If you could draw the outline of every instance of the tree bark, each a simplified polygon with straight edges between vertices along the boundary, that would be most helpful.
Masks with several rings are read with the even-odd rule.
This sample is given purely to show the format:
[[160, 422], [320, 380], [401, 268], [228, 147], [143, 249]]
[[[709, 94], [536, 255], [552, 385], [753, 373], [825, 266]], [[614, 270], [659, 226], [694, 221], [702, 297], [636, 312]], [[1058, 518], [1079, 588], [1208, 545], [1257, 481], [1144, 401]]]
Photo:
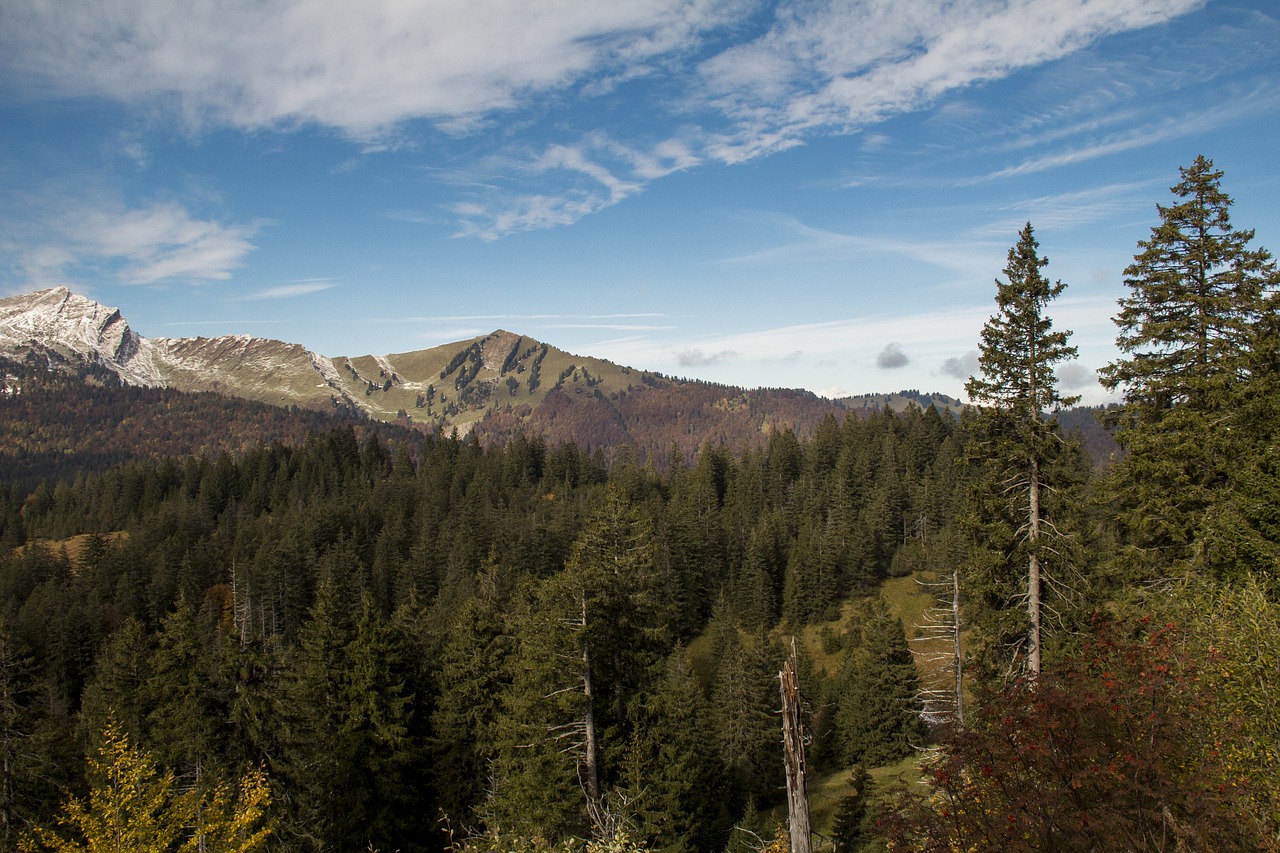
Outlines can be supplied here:
[[796, 672], [797, 658], [796, 645], [793, 637], [791, 654], [779, 675], [782, 700], [784, 755], [786, 775], [791, 853], [812, 853], [811, 833], [805, 782], [805, 763], [803, 723], [801, 717], [801, 704]]
[[1028, 579], [1028, 670], [1033, 678], [1039, 677], [1041, 669], [1041, 565], [1037, 551], [1040, 532], [1040, 489], [1038, 460], [1032, 457], [1030, 468], [1029, 499], [1029, 524], [1028, 541], [1031, 551], [1029, 558]]
[[[583, 689], [585, 701], [584, 717], [585, 767], [587, 792], [592, 805], [600, 802], [600, 777], [598, 760], [593, 691], [589, 645], [584, 639], [582, 646], [583, 676]], [[582, 623], [585, 630], [587, 622], [585, 599], [582, 603]]]
[[955, 569], [953, 573], [953, 588], [952, 611], [954, 677], [955, 701], [955, 723], [958, 729], [963, 729], [965, 724], [964, 715], [963, 692], [963, 667], [961, 635], [960, 585], [959, 570]]

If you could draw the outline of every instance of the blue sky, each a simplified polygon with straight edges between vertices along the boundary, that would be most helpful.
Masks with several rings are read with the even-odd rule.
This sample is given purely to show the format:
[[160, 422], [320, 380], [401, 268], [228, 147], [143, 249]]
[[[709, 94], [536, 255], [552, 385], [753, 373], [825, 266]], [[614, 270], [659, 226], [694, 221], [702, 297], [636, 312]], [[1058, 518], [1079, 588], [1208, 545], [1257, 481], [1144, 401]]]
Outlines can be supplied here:
[[1111, 318], [1138, 240], [1147, 238], [1181, 166], [1203, 153], [1223, 169], [1237, 227], [1255, 228], [1260, 246], [1280, 248], [1280, 4], [1271, 0], [868, 0], [773, 3], [750, 0], [125, 0], [3, 0], [0, 4], [0, 293], [9, 295], [59, 284], [121, 309], [140, 334], [158, 338], [246, 333], [301, 343], [327, 356], [407, 352], [504, 328], [574, 351], [672, 375], [749, 386], [803, 387], [827, 395], [919, 388], [961, 396], [1010, 246], [1023, 222], [1033, 223], [1051, 277], [1069, 285], [1051, 310], [1057, 327], [1071, 329], [1081, 360], [1060, 369], [1062, 389], [1101, 402], [1094, 370], [1116, 357]]

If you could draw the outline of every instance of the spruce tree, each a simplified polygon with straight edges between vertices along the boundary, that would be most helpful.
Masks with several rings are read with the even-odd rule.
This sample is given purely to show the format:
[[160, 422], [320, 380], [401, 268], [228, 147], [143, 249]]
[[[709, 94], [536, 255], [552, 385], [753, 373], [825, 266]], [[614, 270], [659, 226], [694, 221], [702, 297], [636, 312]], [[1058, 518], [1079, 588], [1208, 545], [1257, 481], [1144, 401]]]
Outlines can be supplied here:
[[1234, 229], [1230, 220], [1231, 199], [1221, 188], [1222, 171], [1201, 155], [1188, 167], [1180, 169], [1181, 181], [1172, 188], [1176, 204], [1156, 207], [1161, 221], [1124, 273], [1129, 295], [1120, 301], [1118, 347], [1125, 355], [1100, 371], [1104, 386], [1125, 393], [1117, 437], [1127, 449], [1126, 472], [1134, 496], [1127, 515], [1128, 537], [1145, 571], [1166, 571], [1170, 565], [1216, 571], [1232, 561], [1239, 538], [1237, 507], [1231, 504], [1238, 472], [1260, 453], [1256, 423], [1240, 423], [1238, 416], [1255, 410], [1257, 386], [1268, 383], [1276, 365], [1254, 355], [1265, 348], [1280, 276], [1269, 252], [1251, 246], [1255, 231]]
[[512, 680], [494, 727], [496, 751], [493, 787], [485, 807], [489, 827], [525, 834], [539, 830], [552, 839], [585, 830], [599, 813], [604, 797], [618, 777], [618, 755], [627, 743], [633, 710], [666, 648], [666, 627], [671, 617], [671, 586], [656, 559], [657, 544], [647, 520], [613, 488], [596, 515], [580, 534], [562, 572], [530, 586], [513, 619], [515, 640]]
[[723, 848], [727, 805], [717, 794], [721, 767], [704, 692], [682, 646], [677, 646], [667, 661], [661, 679], [637, 711], [637, 728], [627, 752], [624, 773], [624, 799], [630, 803], [640, 834], [657, 853], [670, 853]]
[[863, 763], [868, 766], [876, 766], [909, 756], [914, 747], [924, 742], [927, 734], [920, 716], [919, 678], [901, 620], [892, 616], [883, 600], [878, 598], [871, 601], [863, 634], [862, 648], [848, 658], [840, 679], [836, 724], [845, 764]]
[[226, 752], [222, 725], [227, 713], [212, 654], [215, 639], [211, 624], [183, 598], [173, 613], [166, 617], [155, 639], [146, 680], [141, 687], [147, 708], [145, 745], [150, 748], [162, 765], [174, 770], [180, 779], [202, 789], [209, 787]]
[[1055, 331], [1045, 310], [1066, 287], [1061, 281], [1052, 283], [1040, 273], [1049, 260], [1041, 257], [1031, 224], [1027, 223], [1009, 252], [1005, 273], [1007, 282], [996, 281], [998, 311], [983, 327], [979, 355], [981, 377], [970, 377], [965, 390], [973, 402], [985, 407], [982, 420], [983, 455], [998, 463], [989, 486], [1012, 499], [1020, 520], [1020, 552], [1027, 565], [1026, 588], [1027, 610], [1026, 667], [1034, 675], [1040, 671], [1043, 552], [1042, 534], [1047, 523], [1042, 511], [1046, 469], [1059, 452], [1060, 440], [1055, 424], [1043, 414], [1073, 404], [1079, 397], [1064, 397], [1058, 393], [1054, 365], [1077, 356], [1077, 348], [1068, 345], [1069, 331]]
[[747, 800], [762, 803], [780, 794], [784, 782], [777, 715], [778, 701], [776, 674], [776, 660], [768, 648], [766, 636], [762, 633], [744, 641], [735, 626], [721, 626], [722, 637], [712, 639], [722, 647], [713, 669], [710, 700], [710, 713], [725, 773], [722, 789], [738, 803]]
[[832, 834], [834, 853], [853, 853], [866, 847], [869, 839], [867, 813], [871, 781], [870, 776], [863, 764], [855, 764], [849, 774], [849, 793], [841, 797], [838, 803]]
[[499, 592], [497, 567], [493, 563], [477, 578], [478, 593], [459, 608], [450, 622], [440, 655], [436, 677], [438, 696], [431, 717], [436, 766], [435, 779], [441, 808], [450, 819], [461, 822], [470, 818], [481, 801], [487, 781], [487, 769], [495, 754], [494, 727], [499, 714], [501, 697], [510, 684], [512, 637], [508, 634], [504, 611], [510, 602]]

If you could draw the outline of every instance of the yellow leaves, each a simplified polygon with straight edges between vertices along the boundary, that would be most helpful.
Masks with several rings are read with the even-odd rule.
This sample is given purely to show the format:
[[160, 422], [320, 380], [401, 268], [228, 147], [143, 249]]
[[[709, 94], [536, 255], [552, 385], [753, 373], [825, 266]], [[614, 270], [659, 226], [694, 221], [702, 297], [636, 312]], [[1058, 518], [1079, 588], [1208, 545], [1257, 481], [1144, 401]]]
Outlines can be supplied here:
[[[263, 848], [272, 829], [262, 822], [271, 800], [266, 774], [260, 770], [253, 770], [242, 777], [236, 789], [224, 783], [215, 788], [206, 798], [200, 812], [201, 832], [192, 836], [181, 849], [193, 851], [200, 850], [224, 853], [249, 853]], [[201, 836], [205, 839], [202, 847], [199, 843]]]
[[248, 773], [234, 789], [223, 783], [204, 795], [194, 791], [177, 791], [173, 771], [159, 772], [147, 753], [131, 745], [127, 736], [114, 721], [107, 724], [96, 757], [89, 759], [89, 775], [94, 784], [87, 801], [71, 796], [57, 819], [58, 832], [39, 826], [19, 843], [24, 853], [46, 850], [64, 853], [164, 853], [175, 849], [183, 853], [250, 853], [263, 848], [271, 829], [262, 822], [271, 799], [266, 777], [260, 770]]

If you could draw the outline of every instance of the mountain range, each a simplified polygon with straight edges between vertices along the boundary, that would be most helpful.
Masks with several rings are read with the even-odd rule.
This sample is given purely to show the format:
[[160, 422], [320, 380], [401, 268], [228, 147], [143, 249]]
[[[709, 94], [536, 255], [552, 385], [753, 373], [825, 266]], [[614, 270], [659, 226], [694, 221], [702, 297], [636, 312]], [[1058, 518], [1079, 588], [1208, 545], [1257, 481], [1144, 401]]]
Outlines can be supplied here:
[[586, 356], [574, 355], [527, 336], [505, 330], [420, 351], [385, 355], [325, 356], [294, 343], [242, 335], [186, 338], [146, 338], [134, 331], [120, 311], [58, 287], [0, 300], [0, 355], [14, 360], [37, 359], [64, 369], [93, 367], [117, 378], [122, 385], [221, 394], [274, 405], [322, 411], [349, 410], [370, 419], [501, 440], [523, 429], [590, 447], [634, 445], [648, 457], [678, 448], [690, 456], [704, 440], [757, 444], [776, 428], [789, 427], [804, 435], [825, 415], [914, 403], [957, 409], [960, 402], [946, 396], [909, 393], [829, 400], [799, 389], [750, 390], [670, 378]]

